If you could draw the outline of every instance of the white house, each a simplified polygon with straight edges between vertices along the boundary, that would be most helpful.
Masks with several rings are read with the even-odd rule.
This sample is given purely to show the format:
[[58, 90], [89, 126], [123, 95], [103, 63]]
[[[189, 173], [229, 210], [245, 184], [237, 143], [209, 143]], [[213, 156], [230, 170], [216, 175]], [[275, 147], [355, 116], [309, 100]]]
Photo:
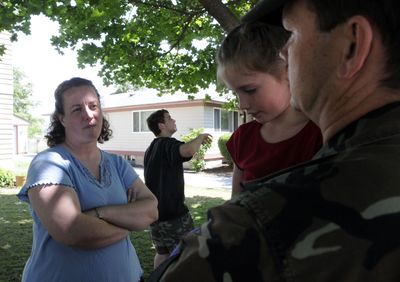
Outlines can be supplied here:
[[131, 93], [115, 94], [103, 97], [102, 101], [103, 109], [113, 131], [113, 138], [99, 146], [106, 151], [126, 156], [135, 159], [136, 164], [142, 165], [144, 153], [154, 137], [153, 133], [148, 130], [146, 119], [153, 112], [159, 109], [166, 109], [176, 121], [177, 127], [177, 131], [173, 136], [178, 139], [187, 134], [193, 129], [204, 128], [204, 131], [213, 135], [213, 142], [212, 147], [206, 154], [206, 161], [216, 160], [220, 161], [223, 159], [219, 151], [217, 143], [219, 137], [226, 132], [233, 132], [239, 125], [243, 123], [241, 115], [236, 111], [228, 111], [222, 108], [225, 102], [224, 98], [211, 93], [211, 99], [205, 99], [206, 93], [196, 95], [193, 100], [189, 100], [187, 94], [176, 94], [172, 95], [164, 94], [160, 97], [155, 90], [142, 90]]
[[13, 115], [13, 72], [11, 43], [9, 33], [5, 32], [0, 32], [0, 44], [5, 46], [6, 50], [4, 55], [0, 57], [0, 166], [8, 168], [12, 165], [13, 151], [13, 127], [12, 123]]

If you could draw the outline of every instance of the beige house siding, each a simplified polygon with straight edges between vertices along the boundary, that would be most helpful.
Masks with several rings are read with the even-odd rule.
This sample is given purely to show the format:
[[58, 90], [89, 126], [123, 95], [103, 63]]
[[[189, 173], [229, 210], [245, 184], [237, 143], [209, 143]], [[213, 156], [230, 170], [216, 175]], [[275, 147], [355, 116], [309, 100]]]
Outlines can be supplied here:
[[[135, 158], [138, 164], [142, 164], [143, 154], [154, 138], [154, 134], [151, 132], [133, 132], [133, 118], [132, 116], [134, 111], [112, 112], [107, 113], [107, 110], [105, 110], [110, 126], [113, 131], [113, 137], [108, 141], [100, 145], [101, 148], [107, 151], [124, 155], [133, 155]], [[161, 107], [168, 110], [173, 118], [176, 120], [177, 127], [177, 131], [173, 136], [181, 141], [182, 136], [188, 134], [191, 128], [196, 128], [203, 127], [204, 111], [204, 107], [198, 106], [194, 106], [190, 107]], [[154, 111], [160, 109], [159, 107], [155, 107], [152, 109], [148, 109], [148, 111]]]
[[[222, 160], [217, 144], [219, 136], [225, 132], [214, 132], [214, 119], [213, 114], [215, 108], [222, 108], [223, 102], [217, 101], [204, 101], [203, 99], [191, 100], [185, 100], [169, 102], [157, 102], [142, 104], [135, 103], [128, 97], [120, 97], [125, 99], [125, 104], [114, 105], [108, 108], [105, 102], [103, 109], [113, 131], [113, 137], [108, 141], [100, 145], [101, 148], [110, 152], [134, 157], [138, 165], [142, 164], [144, 152], [154, 138], [153, 132], [133, 132], [133, 112], [148, 111], [152, 112], [162, 108], [167, 109], [176, 121], [177, 127], [177, 131], [173, 136], [181, 141], [183, 135], [188, 134], [191, 129], [204, 128], [204, 131], [213, 135], [213, 143], [211, 148], [206, 155], [206, 159], [211, 160]], [[130, 105], [126, 104], [133, 103]]]
[[101, 148], [110, 151], [130, 151], [134, 152], [141, 151], [147, 146], [148, 140], [153, 134], [150, 132], [133, 132], [133, 124], [132, 111], [126, 111], [122, 112], [117, 112], [107, 113], [106, 116], [110, 122], [110, 126], [113, 131], [113, 137], [108, 141], [100, 145]]
[[0, 59], [0, 166], [4, 167], [8, 167], [12, 161], [13, 151], [14, 151], [13, 144], [13, 127], [12, 123], [13, 115], [13, 74], [12, 55], [11, 44], [9, 34], [5, 32], [0, 32], [0, 44], [6, 46], [6, 52]]

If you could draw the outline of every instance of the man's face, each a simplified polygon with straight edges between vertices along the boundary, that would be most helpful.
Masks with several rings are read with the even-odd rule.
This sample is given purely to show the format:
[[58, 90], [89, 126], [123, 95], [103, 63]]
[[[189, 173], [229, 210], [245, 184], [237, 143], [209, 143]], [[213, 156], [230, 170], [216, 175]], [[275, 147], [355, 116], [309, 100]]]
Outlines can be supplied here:
[[302, 111], [316, 122], [320, 119], [314, 115], [321, 112], [321, 108], [326, 101], [328, 94], [332, 91], [331, 83], [334, 76], [335, 61], [334, 36], [330, 33], [323, 33], [319, 31], [315, 13], [310, 10], [307, 5], [306, 0], [296, 0], [291, 2], [285, 8], [283, 12], [283, 27], [292, 33], [287, 43], [281, 52], [281, 57], [287, 61], [288, 65], [289, 80], [292, 97], [292, 105], [297, 109]]
[[164, 113], [164, 121], [165, 129], [171, 134], [175, 133], [177, 131], [176, 122], [170, 115], [169, 113]]

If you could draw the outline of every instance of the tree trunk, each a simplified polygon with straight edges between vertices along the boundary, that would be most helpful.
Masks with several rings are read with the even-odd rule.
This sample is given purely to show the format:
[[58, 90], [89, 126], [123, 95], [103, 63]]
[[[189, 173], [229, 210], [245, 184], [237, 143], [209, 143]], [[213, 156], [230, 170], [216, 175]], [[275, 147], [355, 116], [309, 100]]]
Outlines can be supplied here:
[[211, 16], [216, 19], [219, 24], [221, 25], [224, 30], [228, 32], [230, 31], [237, 26], [240, 22], [238, 18], [223, 4], [221, 0], [198, 0], [204, 7]]

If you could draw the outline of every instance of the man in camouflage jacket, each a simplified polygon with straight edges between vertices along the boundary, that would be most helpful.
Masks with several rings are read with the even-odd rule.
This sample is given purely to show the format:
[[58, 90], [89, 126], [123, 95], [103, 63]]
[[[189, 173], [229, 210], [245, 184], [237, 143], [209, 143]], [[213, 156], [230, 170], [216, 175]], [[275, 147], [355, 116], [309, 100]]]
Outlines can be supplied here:
[[150, 281], [345, 281], [400, 281], [400, 175], [400, 57], [398, 52], [400, 44], [400, 2], [396, 0], [291, 0], [264, 0], [244, 17], [245, 21], [264, 19], [276, 22], [283, 8], [283, 24], [292, 34], [281, 54], [287, 60], [293, 104], [321, 127], [325, 144], [312, 161], [296, 166], [259, 180], [244, 184], [245, 192], [228, 202], [209, 211], [208, 220], [199, 230], [185, 237], [177, 254], [150, 276]]

